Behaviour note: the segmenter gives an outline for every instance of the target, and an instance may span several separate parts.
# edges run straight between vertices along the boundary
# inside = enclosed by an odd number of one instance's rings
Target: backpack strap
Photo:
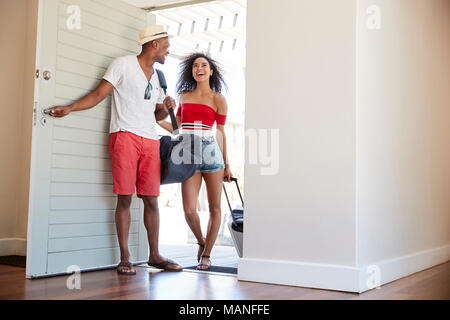
[[[157,69],[156,68],[157,75],[158,73],[159,82],[164,91],[165,95],[167,92],[167,84],[164,74],[161,70]]]
[[[158,73],[159,82],[166,95],[167,95],[167,83],[164,74],[161,70],[157,69],[156,68],[157,75]],[[169,108],[169,114],[170,116],[173,129],[173,134],[178,134],[178,127],[175,116],[174,111],[172,108]]]

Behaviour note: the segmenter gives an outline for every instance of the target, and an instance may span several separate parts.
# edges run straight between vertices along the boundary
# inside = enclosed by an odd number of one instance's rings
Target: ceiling
[[[156,23],[165,25],[169,33],[175,37],[171,39],[171,53],[175,56],[181,56],[194,51],[198,51],[209,52],[215,55],[238,53],[242,56],[242,51],[245,50],[246,32],[246,0],[144,0],[121,0],[135,6],[143,8],[156,15]]]
[[[122,1],[130,4],[137,7],[142,8],[157,7],[182,3],[185,2],[190,2],[190,0],[122,0]]]

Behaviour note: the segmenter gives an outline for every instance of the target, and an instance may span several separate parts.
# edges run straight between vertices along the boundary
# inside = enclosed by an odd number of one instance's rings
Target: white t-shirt
[[[130,55],[116,58],[108,68],[103,78],[109,82],[114,86],[112,97],[110,130],[110,134],[121,130],[128,131],[142,137],[155,140],[160,139],[155,127],[156,123],[154,112],[157,104],[162,104],[164,100],[165,96],[164,92],[159,82],[159,78],[155,70],[150,81],[152,87],[150,100],[144,99],[148,81],[135,55]]]

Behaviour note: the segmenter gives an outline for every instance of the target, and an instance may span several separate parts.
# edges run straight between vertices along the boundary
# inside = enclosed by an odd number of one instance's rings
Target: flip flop
[[[133,266],[134,265],[130,262],[121,262],[117,267],[117,273],[123,275],[136,275],[136,271],[123,271],[119,269],[122,267],[123,267],[131,269]]]
[[[174,272],[179,272],[183,270],[182,267],[175,262],[169,259],[167,259],[159,263],[153,263],[149,261],[146,263],[150,266],[153,267],[167,271]]]

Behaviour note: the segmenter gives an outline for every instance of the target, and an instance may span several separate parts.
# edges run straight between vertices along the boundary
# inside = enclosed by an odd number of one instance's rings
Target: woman
[[[222,88],[226,86],[222,74],[215,61],[203,53],[196,53],[187,57],[182,61],[180,75],[177,85],[177,92],[180,98],[180,105],[177,112],[176,120],[183,133],[196,134],[202,136],[202,163],[197,165],[196,173],[189,179],[182,183],[182,195],[185,218],[197,241],[199,246],[197,257],[198,265],[196,270],[210,270],[211,264],[210,255],[219,231],[221,222],[221,197],[223,181],[230,182],[232,175],[229,167],[226,144],[226,137],[224,128],[228,109],[226,100],[221,93]],[[202,233],[199,216],[196,209],[202,178],[206,184],[210,215],[205,239]],[[173,132],[172,125],[168,122],[163,122],[159,124],[168,131]],[[213,123],[217,121],[216,134],[215,138],[212,130]]]

